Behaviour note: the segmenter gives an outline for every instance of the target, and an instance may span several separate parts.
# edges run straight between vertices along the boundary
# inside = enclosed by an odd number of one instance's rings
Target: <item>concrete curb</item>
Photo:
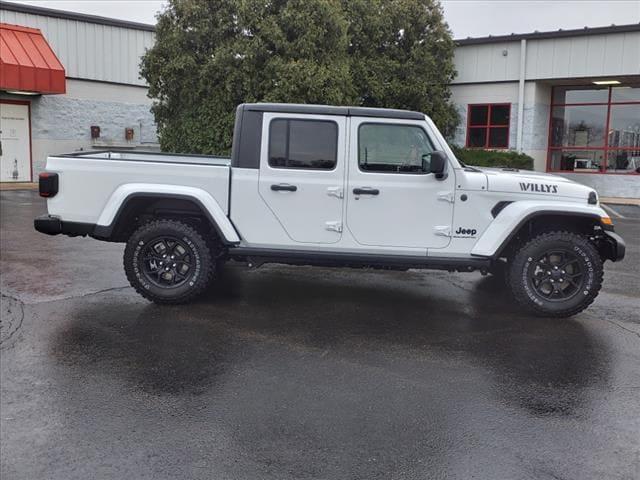
[[[5,182],[0,184],[0,191],[24,190],[38,190],[38,183],[26,182]]]
[[[618,205],[633,205],[640,206],[640,198],[633,198],[611,197],[600,197],[600,202],[605,204]]]

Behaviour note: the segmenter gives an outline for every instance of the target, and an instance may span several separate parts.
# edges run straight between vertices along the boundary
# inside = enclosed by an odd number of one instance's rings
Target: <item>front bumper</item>
[[[71,236],[81,236],[92,235],[95,229],[95,225],[86,223],[72,222],[63,222],[59,217],[51,215],[42,215],[34,218],[34,227],[38,232],[50,235],[54,235],[63,234]]]
[[[605,231],[606,250],[605,253],[605,257],[615,262],[624,259],[626,250],[626,245],[624,241],[621,236],[616,233],[612,231]]]

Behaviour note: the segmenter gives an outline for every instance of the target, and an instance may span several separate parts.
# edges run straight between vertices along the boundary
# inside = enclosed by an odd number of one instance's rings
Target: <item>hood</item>
[[[581,201],[587,201],[593,189],[584,185],[560,176],[546,173],[524,170],[492,168],[480,168],[481,171],[487,175],[488,189],[490,191],[537,195],[545,197],[559,197],[577,199]]]

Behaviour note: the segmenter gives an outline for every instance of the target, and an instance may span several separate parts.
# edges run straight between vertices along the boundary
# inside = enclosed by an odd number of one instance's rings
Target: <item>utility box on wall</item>
[[[91,138],[94,139],[100,138],[100,127],[98,126],[91,126],[90,129],[91,134]]]
[[[125,139],[128,141],[133,141],[134,137],[134,129],[132,128],[125,128]]]

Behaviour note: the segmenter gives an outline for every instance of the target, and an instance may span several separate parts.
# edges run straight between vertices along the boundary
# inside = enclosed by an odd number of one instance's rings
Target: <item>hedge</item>
[[[472,166],[516,168],[520,169],[533,170],[533,158],[525,154],[518,153],[514,151],[500,151],[476,149],[470,149],[453,146],[452,148],[457,158],[466,164]]]

